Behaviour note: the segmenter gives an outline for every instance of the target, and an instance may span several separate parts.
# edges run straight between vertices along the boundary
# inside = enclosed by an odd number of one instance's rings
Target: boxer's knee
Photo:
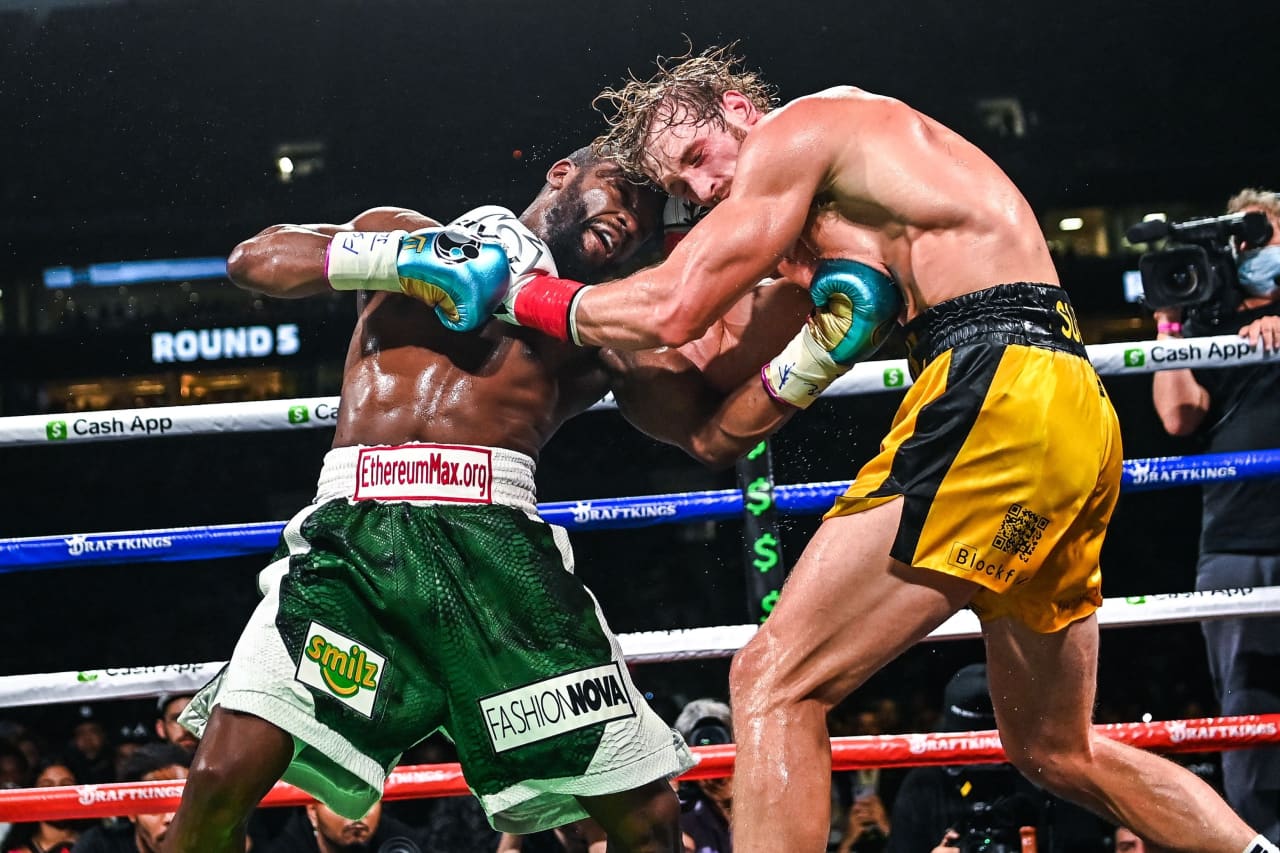
[[[1019,737],[1015,732],[1007,736],[1002,729],[1001,739],[1010,762],[1024,776],[1058,796],[1078,802],[1080,793],[1086,793],[1094,774],[1094,758],[1087,739],[1077,743],[1048,737],[1042,738]]]
[[[745,646],[735,655],[731,665],[729,681],[730,691],[730,703],[736,717],[743,715],[757,716],[783,707],[793,707],[801,703],[820,699],[802,680],[799,673],[787,666],[772,651],[768,643],[752,641]]]

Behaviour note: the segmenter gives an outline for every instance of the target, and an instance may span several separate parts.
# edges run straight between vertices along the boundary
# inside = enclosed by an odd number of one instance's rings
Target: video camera
[[[1018,853],[1022,850],[1021,827],[1029,826],[1037,827],[1042,822],[1044,806],[1041,796],[1033,795],[1031,787],[1011,768],[1001,765],[947,768],[965,804],[964,811],[953,827],[959,837],[954,843],[961,853]]]
[[[1238,307],[1241,297],[1237,276],[1235,240],[1242,245],[1261,246],[1271,238],[1271,227],[1264,213],[1248,212],[1172,223],[1156,220],[1135,224],[1125,231],[1129,243],[1151,243],[1166,238],[1170,241],[1165,248],[1144,253],[1140,258],[1139,267],[1144,294],[1143,301],[1151,309],[1182,307],[1188,317],[1206,325],[1214,325]]]

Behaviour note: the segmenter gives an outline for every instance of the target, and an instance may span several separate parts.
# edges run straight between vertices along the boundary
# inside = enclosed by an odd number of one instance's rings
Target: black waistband
[[[1020,344],[1058,350],[1088,358],[1068,295],[1062,288],[1049,285],[1020,282],[1000,285],[973,292],[939,303],[913,319],[904,326],[912,371],[916,374],[941,354],[958,346],[977,341],[1000,344]]]

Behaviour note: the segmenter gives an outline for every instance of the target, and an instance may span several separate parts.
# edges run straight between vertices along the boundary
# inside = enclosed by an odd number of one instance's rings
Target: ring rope
[[[0,573],[74,566],[211,559],[265,553],[274,549],[287,522],[279,521],[92,533],[64,534],[0,539]],[[573,530],[629,529],[663,524],[740,518],[744,510],[744,497],[741,488],[680,493],[540,503],[537,510],[545,521]],[[1280,449],[1124,460],[1121,486],[1123,491],[1141,491],[1167,487],[1276,476],[1280,474]],[[775,486],[773,492],[778,512],[785,515],[824,513],[852,481],[846,480]]]
[[[0,708],[36,705],[150,697],[166,693],[193,693],[212,679],[227,662],[208,662],[126,667],[0,677]],[[1129,627],[1272,615],[1280,612],[1280,587],[1260,587],[1109,598],[1097,612],[1099,625],[1105,628]],[[657,663],[730,657],[751,639],[758,627],[753,624],[625,633],[617,635],[628,663]],[[981,636],[980,622],[970,610],[958,611],[926,637],[924,641],[971,639]]]
[[[161,781],[0,790],[0,821],[60,820],[176,811],[184,782]],[[831,739],[833,770],[966,764],[1000,763],[1007,760],[996,731],[843,737]],[[1167,753],[1205,752],[1280,743],[1280,714],[1096,725],[1093,730],[1101,736],[1144,749]],[[383,800],[393,800],[466,795],[470,793],[457,763],[398,767],[387,778]],[[699,764],[679,778],[688,780],[723,777],[732,774],[737,749],[732,744],[692,747]],[[287,783],[276,783],[260,803],[265,807],[294,806],[315,802],[310,796]]]
[[[111,410],[93,412],[17,416],[0,418],[0,447],[49,443],[53,441],[86,442],[145,438],[330,427],[337,421],[339,398],[335,396],[294,399]],[[1141,341],[1088,345],[1089,357],[1100,375],[1129,375],[1184,368],[1221,368],[1280,361],[1280,353],[1267,351],[1234,334],[1172,341]],[[824,392],[825,397],[903,390],[913,384],[906,359],[861,362]],[[616,409],[610,396],[594,405],[591,410]]]

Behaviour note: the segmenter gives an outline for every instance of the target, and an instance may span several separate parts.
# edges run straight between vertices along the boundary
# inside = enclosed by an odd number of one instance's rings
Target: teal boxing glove
[[[870,266],[846,259],[824,259],[816,268],[810,286],[810,296],[816,307],[806,324],[781,353],[762,368],[762,383],[771,396],[799,408],[807,408],[834,380],[848,371],[853,364],[872,355],[886,339],[902,311],[902,297],[892,279]]]
[[[500,242],[480,238],[464,230],[448,228],[429,228],[411,233],[403,231],[379,232],[341,232],[332,238],[326,251],[325,270],[328,281],[335,290],[380,290],[404,294],[433,307],[442,324],[454,331],[471,331],[483,325],[502,301],[510,284],[510,269],[506,252]]]

